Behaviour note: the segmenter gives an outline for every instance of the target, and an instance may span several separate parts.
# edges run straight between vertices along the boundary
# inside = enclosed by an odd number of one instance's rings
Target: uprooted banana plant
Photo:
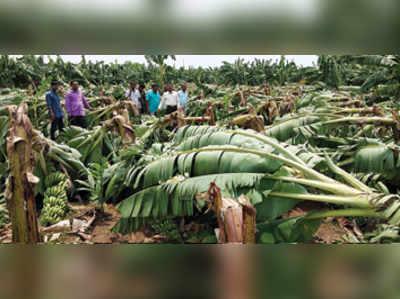
[[[258,240],[262,242],[279,241],[293,242],[305,239],[305,235],[311,226],[316,230],[315,222],[327,216],[355,216],[374,217],[385,220],[392,225],[400,225],[400,201],[397,195],[379,193],[335,165],[327,155],[323,159],[310,153],[299,147],[282,144],[273,139],[251,131],[228,131],[215,127],[191,127],[181,128],[177,133],[175,139],[176,146],[164,157],[136,170],[130,177],[128,182],[136,192],[119,205],[122,216],[114,230],[124,233],[136,229],[149,217],[188,216],[195,214],[194,207],[202,208],[205,204],[195,200],[196,194],[207,191],[210,183],[215,182],[224,192],[246,195],[257,210],[257,221],[259,229]],[[305,200],[321,202],[344,208],[316,212],[306,216],[294,219],[276,220],[299,202]],[[285,227],[292,226],[293,230],[276,239],[270,229],[279,229],[280,225]],[[323,163],[338,179],[331,178],[316,170]],[[277,221],[283,222],[276,225],[270,224]]]
[[[135,139],[135,132],[134,128],[128,119],[122,115],[115,115],[115,116],[90,130],[85,129],[78,127],[72,126],[64,130],[64,138],[66,141],[69,148],[73,148],[78,152],[80,160],[87,164],[88,163],[98,162],[103,157],[112,154],[121,145],[125,146],[134,143]],[[114,138],[114,136],[119,136],[119,138]]]

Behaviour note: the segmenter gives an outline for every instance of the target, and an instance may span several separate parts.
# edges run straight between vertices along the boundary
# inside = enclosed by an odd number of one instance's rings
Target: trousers
[[[51,123],[50,136],[52,140],[55,140],[55,134],[57,130],[57,128],[60,132],[62,131],[64,127],[63,118],[61,117],[59,118],[55,118],[53,122]]]
[[[87,126],[86,120],[85,116],[72,116],[68,119],[70,120],[70,125],[78,126],[82,128],[86,128]]]
[[[169,114],[173,112],[177,111],[177,106],[167,106],[166,109],[166,113]]]

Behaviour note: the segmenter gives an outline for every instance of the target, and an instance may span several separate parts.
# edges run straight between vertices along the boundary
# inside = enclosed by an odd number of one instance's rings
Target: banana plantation
[[[128,62],[123,64],[86,61],[85,57],[77,64],[49,57],[28,55],[17,58],[1,55],[0,64],[0,242],[77,244],[82,243],[240,243],[244,244],[309,243],[341,244],[346,243],[387,243],[400,241],[400,101],[400,55],[319,56],[317,65],[304,68],[282,58],[277,61],[264,60],[225,62],[220,67],[178,68],[166,64],[166,59],[176,57],[165,55],[148,55],[146,64]],[[60,82],[60,95],[62,102],[72,80],[78,81],[82,92],[92,108],[86,115],[87,128],[73,126],[65,117],[65,127],[53,141],[50,137],[50,120],[46,98],[52,79]],[[167,82],[178,88],[184,82],[188,85],[189,98],[186,108],[168,114],[162,111],[155,116],[138,114],[125,95],[131,81],[144,83],[148,91],[155,82],[162,92]]]

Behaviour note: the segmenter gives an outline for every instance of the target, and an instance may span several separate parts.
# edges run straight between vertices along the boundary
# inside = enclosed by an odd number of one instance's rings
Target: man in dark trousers
[[[141,114],[149,114],[149,111],[147,111],[146,102],[146,96],[145,85],[142,83],[140,83],[139,87],[140,99],[142,110],[141,109]]]
[[[163,95],[161,99],[161,101],[158,108],[158,113],[162,109],[166,108],[166,113],[169,114],[175,111],[179,108],[179,98],[177,92],[173,90],[173,86],[170,84],[166,84],[165,88],[166,90]]]
[[[51,90],[46,93],[46,100],[49,111],[51,124],[50,135],[52,140],[55,140],[55,134],[57,130],[57,128],[60,132],[62,131],[64,126],[63,119],[65,115],[63,110],[61,106],[61,102],[60,98],[58,94],[58,82],[53,80],[51,83]]]

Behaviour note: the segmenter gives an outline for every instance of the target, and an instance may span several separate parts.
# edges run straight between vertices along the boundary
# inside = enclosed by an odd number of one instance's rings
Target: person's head
[[[71,82],[71,87],[73,91],[77,91],[79,88],[79,82],[75,80]]]
[[[135,90],[136,88],[136,83],[132,81],[131,80],[130,85],[131,89]]]
[[[181,87],[182,91],[184,91],[184,93],[187,89],[187,85],[186,84],[182,84]]]
[[[51,88],[55,93],[58,89],[58,85],[59,87],[58,81],[54,80],[51,82]]]
[[[155,92],[159,91],[158,90],[158,85],[156,84],[152,84],[152,90]]]
[[[165,87],[166,91],[171,92],[172,92],[173,88],[172,84],[168,84],[170,83],[166,84]]]
[[[145,89],[145,85],[144,84],[140,84],[139,86],[139,90],[142,91]]]

